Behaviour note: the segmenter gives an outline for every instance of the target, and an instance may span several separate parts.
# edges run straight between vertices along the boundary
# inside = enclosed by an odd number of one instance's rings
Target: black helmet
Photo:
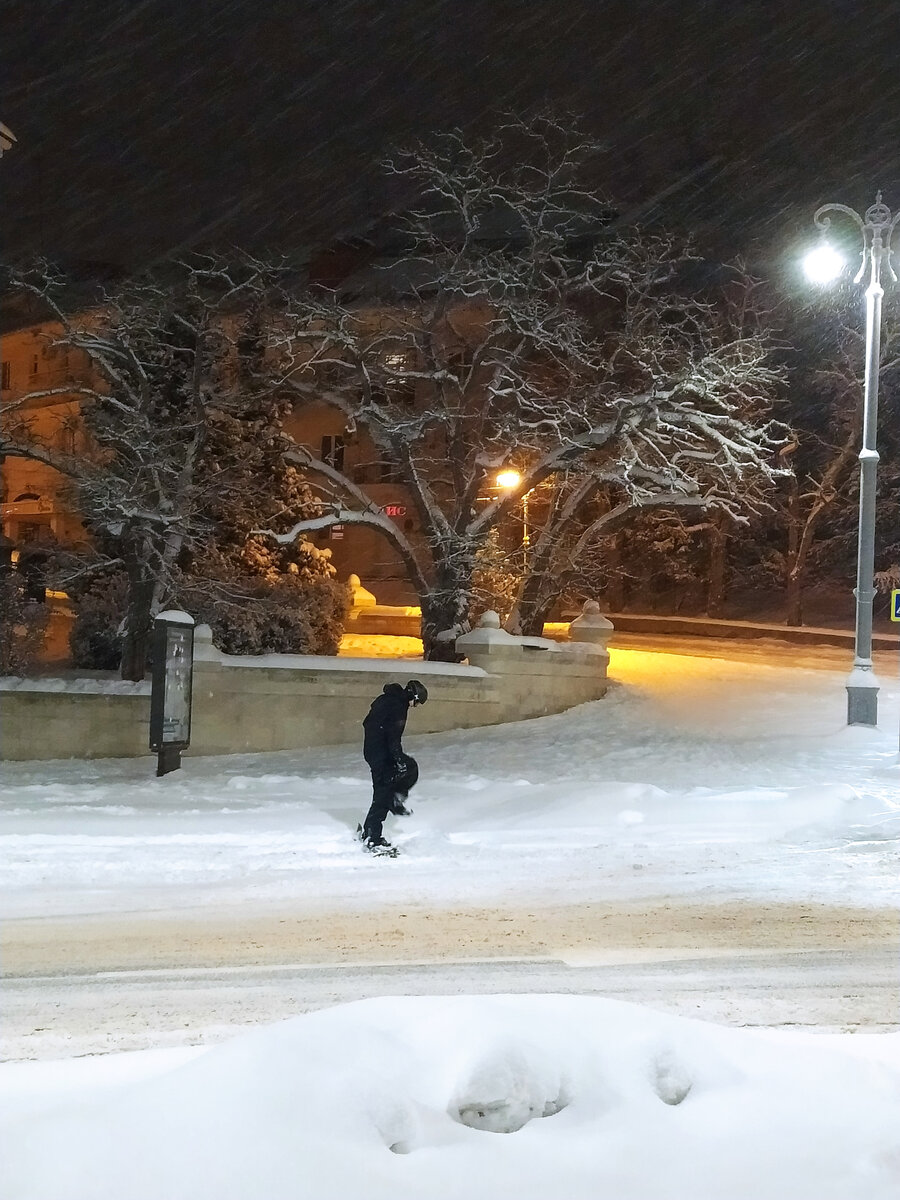
[[[424,685],[418,680],[412,680],[407,683],[405,690],[410,702],[414,706],[424,704],[428,698],[428,692]]]

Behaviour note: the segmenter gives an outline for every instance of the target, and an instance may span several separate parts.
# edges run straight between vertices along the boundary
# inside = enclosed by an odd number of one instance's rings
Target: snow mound
[[[534,1118],[555,1115],[568,1105],[571,1093],[567,1073],[561,1069],[559,1055],[547,1052],[549,1048],[533,1040],[508,1035],[503,1023],[483,1019],[476,1027],[475,1046],[471,1031],[468,1037],[468,1054],[463,1056],[464,1066],[448,1107],[450,1117],[471,1128],[497,1133],[514,1133]]]
[[[789,836],[796,840],[820,836],[841,836],[851,839],[872,839],[888,841],[900,838],[900,803],[848,787],[832,788],[804,789],[806,804],[790,809],[796,817],[801,814],[808,819],[789,830]]]
[[[241,1036],[164,1070],[112,1083],[107,1070],[93,1089],[73,1090],[71,1072],[40,1106],[33,1086],[27,1093],[27,1115],[4,1120],[0,1190],[5,1200],[251,1200],[311,1200],[494,1199],[544,1200],[548,1197],[691,1200],[834,1200],[894,1198],[900,1166],[900,1034],[834,1041],[727,1029],[589,996],[525,996],[382,998],[312,1013]],[[7,1085],[6,1108],[17,1111]]]

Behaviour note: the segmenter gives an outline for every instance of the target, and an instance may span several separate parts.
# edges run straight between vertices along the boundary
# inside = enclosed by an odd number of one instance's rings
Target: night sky
[[[503,110],[525,111],[549,103],[584,114],[587,128],[608,147],[597,181],[628,214],[699,230],[711,244],[761,260],[780,254],[825,199],[866,206],[880,185],[889,204],[900,205],[900,1],[661,0],[657,3],[592,0],[380,0],[4,0],[0,17],[0,117],[20,140],[1,162],[4,257],[40,250],[57,259],[143,263],[185,246],[233,243],[292,251],[357,231],[396,201],[377,169],[377,158],[391,147],[454,125],[483,130]]]

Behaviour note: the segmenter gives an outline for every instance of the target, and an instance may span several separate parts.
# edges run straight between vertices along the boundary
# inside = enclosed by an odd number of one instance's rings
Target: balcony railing
[[[12,518],[52,514],[62,511],[57,499],[52,496],[35,500],[12,502],[0,505],[0,513],[4,520]]]

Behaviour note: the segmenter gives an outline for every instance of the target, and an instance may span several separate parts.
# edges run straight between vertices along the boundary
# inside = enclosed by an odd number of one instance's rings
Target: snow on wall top
[[[459,664],[403,659],[303,655],[276,653],[240,656],[226,654],[213,645],[211,627],[202,623],[195,629],[194,656],[195,662],[210,662],[229,667],[306,670],[311,671],[359,671],[377,673],[409,673],[411,677],[418,674],[461,676],[470,678],[485,677],[486,673],[483,669]]]
[[[396,660],[381,658],[363,658],[295,655],[278,653],[249,656],[236,656],[225,654],[213,648],[211,653],[205,649],[202,655],[196,655],[198,660],[215,662],[223,666],[241,668],[272,668],[317,671],[360,671],[376,673],[401,673],[412,677],[426,674],[462,676],[468,678],[485,677],[487,673],[483,669],[460,664],[414,660]]]
[[[0,678],[0,691],[58,692],[86,694],[149,695],[151,690],[151,680],[136,682],[116,679],[84,677],[72,678],[51,678],[47,677],[29,678],[6,676]]]

